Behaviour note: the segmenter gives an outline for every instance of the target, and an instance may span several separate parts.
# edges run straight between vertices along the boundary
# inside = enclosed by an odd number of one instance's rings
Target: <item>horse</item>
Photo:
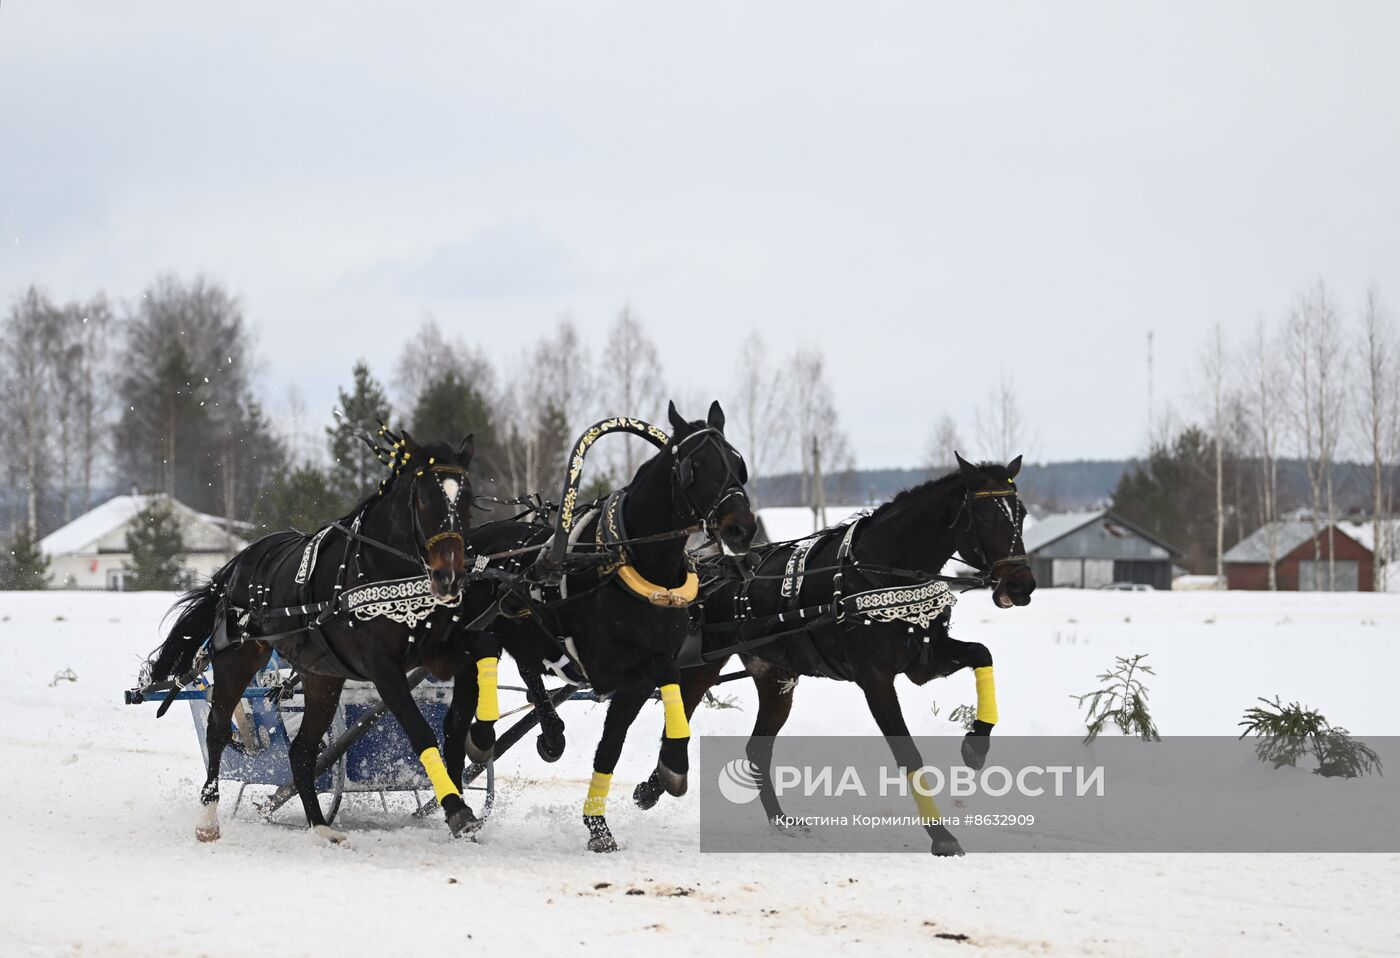
[[[329,842],[342,843],[347,837],[327,825],[316,794],[314,768],[319,744],[330,725],[346,679],[368,680],[403,728],[429,779],[454,837],[470,830],[474,819],[444,766],[435,733],[414,702],[406,673],[419,665],[445,680],[455,673],[465,642],[453,629],[466,580],[466,546],[473,496],[469,469],[475,447],[470,434],[456,447],[441,442],[418,443],[408,434],[380,428],[379,440],[363,437],[392,469],[376,490],[342,519],[311,536],[292,531],[269,534],[238,553],[205,584],[182,595],[173,609],[179,613],[167,636],[143,669],[142,685],[177,676],[165,685],[176,691],[213,666],[213,681],[206,735],[208,760],[196,836],[202,843],[218,840],[219,768],[234,711],[246,686],[276,651],[296,668],[303,684],[305,707],[301,726],[289,749],[292,777],[313,833]],[[317,561],[340,547],[340,563]]]
[[[500,613],[491,629],[495,641],[512,655],[543,713],[539,752],[550,761],[563,750],[562,725],[541,693],[539,670],[552,671],[571,681],[584,681],[609,704],[583,808],[588,850],[613,853],[619,847],[605,819],[612,776],[628,730],[653,691],[659,689],[664,713],[664,733],[654,776],[664,790],[677,797],[687,790],[689,729],[675,659],[692,624],[692,605],[699,583],[686,551],[686,536],[703,528],[726,554],[743,555],[758,528],[744,486],[748,474],[742,458],[724,437],[725,416],[717,401],[703,421],[686,422],[672,402],[667,410],[672,432],[666,445],[638,468],[631,481],[578,518],[568,538],[575,554],[594,559],[592,569],[563,573],[552,592],[549,565],[528,566],[520,553],[548,545],[552,530],[538,523],[507,520],[480,525],[469,537],[470,550],[480,558],[508,552],[515,556],[496,565],[501,576],[476,582],[467,591],[464,607],[469,615]],[[461,661],[444,729],[444,750],[450,775],[460,789],[465,757],[482,762],[495,742],[494,671],[484,676],[466,657]],[[533,597],[524,583],[544,591]]]
[[[756,768],[761,800],[768,820],[780,825],[783,817],[771,780],[773,740],[787,722],[799,676],[818,676],[856,682],[864,693],[871,714],[907,777],[923,766],[900,708],[893,680],[902,673],[918,686],[968,667],[974,670],[977,695],[976,717],[962,747],[964,762],[981,769],[997,717],[992,656],[983,644],[954,640],[948,632],[954,594],[936,575],[956,550],[967,564],[978,569],[998,608],[1028,605],[1035,585],[1021,536],[1025,511],[1013,483],[1021,463],[972,465],[956,454],[958,470],[902,492],[874,511],[843,526],[826,529],[803,541],[755,547],[740,578],[717,578],[703,600],[705,631],[740,638],[736,645],[703,653],[698,635],[691,640],[694,654],[682,659],[682,700],[688,718],[718,678],[731,653],[737,651],[757,690],[760,704],[746,754]],[[961,845],[942,823],[932,799],[917,788],[913,791],[935,855],[961,855]],[[665,789],[655,775],[634,790],[634,803],[645,809],[653,807]],[[824,613],[807,620],[814,608]]]

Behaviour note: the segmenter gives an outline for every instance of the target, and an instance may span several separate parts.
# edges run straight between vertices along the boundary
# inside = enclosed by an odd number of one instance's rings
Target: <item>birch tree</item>
[[[48,454],[47,439],[51,423],[53,386],[50,371],[51,349],[48,345],[49,331],[57,320],[57,309],[49,298],[32,285],[14,301],[6,318],[0,342],[0,359],[6,391],[3,424],[6,433],[5,444],[15,458],[25,505],[23,525],[32,540],[39,536],[41,488]]]
[[[624,305],[609,332],[606,345],[606,374],[599,379],[599,398],[611,415],[630,416],[654,423],[659,421],[665,408],[665,388],[658,351],[629,305]],[[610,459],[623,482],[629,480],[643,461],[652,454],[653,448],[642,438],[621,435],[610,440]]]
[[[728,399],[725,403],[731,439],[745,457],[752,489],[758,477],[770,475],[791,451],[792,431],[789,427],[789,398],[781,376],[768,361],[768,346],[755,330],[743,342]]]
[[[996,385],[990,393],[986,405],[977,409],[975,416],[975,427],[978,439],[984,449],[997,461],[1007,463],[1024,452],[1026,437],[1025,426],[1011,379],[1004,371]]]
[[[1400,429],[1396,422],[1395,396],[1400,373],[1396,358],[1395,332],[1374,285],[1367,289],[1361,313],[1357,360],[1362,374],[1356,379],[1358,424],[1365,438],[1371,460],[1373,545],[1374,549],[1373,588],[1379,591],[1386,589],[1387,563],[1381,561],[1390,555],[1388,538],[1393,524],[1388,520],[1387,493],[1391,485],[1394,449]]]
[[[1337,310],[1321,280],[1311,290],[1300,296],[1291,314],[1288,326],[1289,359],[1294,369],[1292,407],[1295,429],[1302,439],[1305,464],[1312,500],[1311,517],[1315,570],[1320,567],[1323,524],[1325,520],[1328,540],[1327,588],[1335,589],[1335,560],[1332,556],[1336,512],[1332,468],[1340,436],[1344,399],[1345,354],[1342,349]]]
[[[1242,363],[1249,384],[1247,407],[1251,431],[1259,464],[1259,489],[1261,520],[1267,556],[1268,586],[1271,591],[1277,590],[1278,534],[1278,451],[1281,403],[1280,386],[1281,377],[1274,347],[1263,320],[1259,319],[1255,325],[1252,339],[1243,352]]]
[[[815,507],[824,499],[824,489],[819,489],[816,484],[818,473],[828,477],[851,471],[854,461],[848,438],[839,423],[839,417],[835,407],[832,386],[827,378],[824,354],[818,348],[799,348],[789,362],[787,370],[792,421],[797,442],[801,477],[801,499]]]
[[[956,464],[954,453],[964,448],[955,420],[945,412],[937,422],[931,435],[925,452],[924,465],[933,475],[940,475],[953,469]]]
[[[1215,574],[1218,580],[1223,580],[1224,574],[1223,560],[1225,517],[1224,482],[1224,435],[1226,423],[1226,380],[1227,356],[1223,326],[1216,322],[1209,340],[1200,357],[1200,368],[1210,416],[1213,451],[1215,500],[1214,504],[1215,526]]]

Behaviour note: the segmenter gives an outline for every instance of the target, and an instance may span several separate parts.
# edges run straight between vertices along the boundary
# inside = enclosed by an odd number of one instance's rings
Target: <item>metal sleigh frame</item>
[[[412,817],[422,817],[438,808],[431,785],[413,753],[404,732],[376,695],[371,683],[347,682],[315,766],[316,784],[326,822],[332,824],[347,793],[378,794],[387,813],[389,793],[412,792],[416,806]],[[299,727],[302,708],[300,692],[287,688],[287,671],[275,657],[243,693],[230,730],[232,741],[222,757],[219,780],[239,783],[232,813],[236,815],[249,785],[271,786],[275,791],[253,805],[264,820],[297,795],[292,785],[288,748]],[[144,695],[135,690],[126,692],[127,705],[166,701],[167,696],[189,702],[203,757],[207,766],[208,683],[203,681],[174,693],[162,692]],[[419,669],[409,675],[415,701],[429,722],[440,729],[452,695],[452,683],[429,681],[426,670]],[[463,774],[464,792],[482,796],[478,817],[485,821],[494,809],[496,777],[493,758],[484,764],[469,763]],[[509,713],[524,713],[498,737],[493,756],[500,756],[540,723],[537,703],[529,702]],[[571,699],[597,701],[591,690],[565,685],[546,692],[554,706]],[[500,690],[529,694],[524,687],[502,685]]]

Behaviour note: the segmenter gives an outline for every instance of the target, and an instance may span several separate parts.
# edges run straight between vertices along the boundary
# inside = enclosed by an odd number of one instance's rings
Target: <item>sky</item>
[[[976,456],[974,412],[1004,375],[1015,387],[1033,460],[1134,456],[1148,437],[1146,335],[1155,332],[1155,395],[1190,417],[1192,369],[1214,322],[1241,338],[1257,318],[1278,319],[1303,289],[1322,277],[1350,314],[1370,282],[1400,305],[1400,5],[1392,3],[642,3],[83,3],[0,0],[0,295],[7,301],[32,282],[63,300],[102,291],[129,301],[160,271],[211,276],[237,292],[259,339],[261,388],[274,406],[294,388],[314,419],[326,418],[357,357],[388,380],[401,344],[427,315],[507,364],[568,314],[596,346],[625,302],[649,328],[677,395],[693,402],[730,392],[737,352],[752,329],[763,334],[775,364],[802,344],[827,352],[835,404],[861,467],[917,466],[939,416],[952,414]]]

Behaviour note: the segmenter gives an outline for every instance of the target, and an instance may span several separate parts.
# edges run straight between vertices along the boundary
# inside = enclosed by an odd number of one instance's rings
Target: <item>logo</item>
[[[743,758],[730,761],[721,768],[718,778],[719,791],[725,799],[734,804],[744,805],[759,797],[761,773],[755,764]]]

